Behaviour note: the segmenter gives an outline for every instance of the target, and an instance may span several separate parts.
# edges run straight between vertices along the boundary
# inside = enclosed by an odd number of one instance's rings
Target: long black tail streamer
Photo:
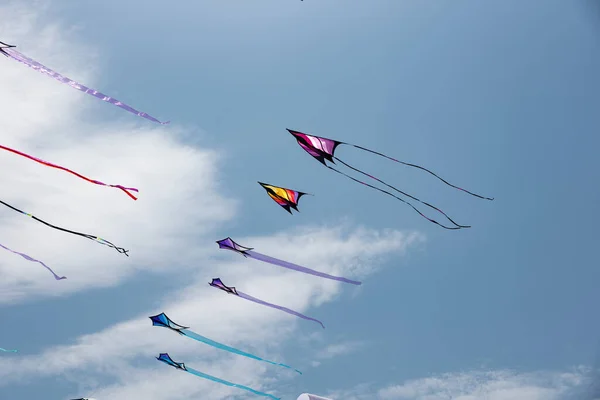
[[[447,185],[467,193],[471,195],[482,199],[489,200],[494,200],[494,198],[487,197],[476,194],[452,184],[442,178],[433,172],[421,166],[409,163],[404,162],[388,156],[379,152],[360,146],[348,143],[342,142],[344,144],[375,154],[395,162],[411,167],[417,168],[427,172],[432,175],[436,177]]]
[[[14,207],[0,200],[0,203],[8,207],[17,212],[30,217],[35,220],[45,225],[55,229],[61,231],[83,237],[89,239],[106,246],[113,248],[119,252],[119,253],[124,254],[129,257],[128,250],[118,247],[112,243],[108,241],[97,236],[73,231],[53,225],[25,212]]]
[[[342,160],[334,156],[333,158],[337,161],[349,168],[366,176],[372,179],[377,181],[401,194],[406,196],[427,206],[439,212],[445,216],[451,223],[460,228],[467,228],[471,226],[462,225],[458,224],[454,221],[444,212],[440,209],[434,206],[411,195],[402,191],[380,179],[371,175],[352,166],[348,164]]]
[[[369,184],[365,182],[359,180],[336,169],[328,165],[324,165],[328,168],[354,181],[362,184],[389,195],[404,203],[408,205],[415,211],[424,218],[431,222],[440,226],[443,228],[450,230],[456,230],[464,228],[470,228],[470,226],[463,226],[449,227],[442,224],[426,216],[410,203],[406,201],[387,191]]]

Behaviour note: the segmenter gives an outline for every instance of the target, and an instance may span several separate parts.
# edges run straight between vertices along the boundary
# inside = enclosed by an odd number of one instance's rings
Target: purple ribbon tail
[[[306,320],[313,321],[319,323],[324,330],[325,328],[324,324],[320,321],[316,319],[307,316],[285,307],[280,306],[260,300],[244,293],[237,291],[239,297],[265,306],[280,310],[289,314],[291,314]]]
[[[23,253],[18,252],[10,249],[0,244],[0,247],[4,248],[4,249],[20,256],[29,261],[38,263],[51,272],[56,280],[60,280],[67,279],[67,278],[63,276],[63,277],[58,276],[53,270],[44,263],[29,256]]]
[[[123,109],[131,113],[156,123],[164,125],[169,124],[171,121],[162,122],[144,112],[139,111],[126,104],[125,104],[94,89],[89,88],[84,85],[62,75],[50,69],[34,60],[11,48],[3,48],[5,54],[6,54],[18,62],[22,63],[35,70],[41,73],[49,76],[78,90],[91,95],[103,101],[107,102]]]
[[[252,258],[275,265],[286,268],[309,274],[316,276],[356,285],[361,285],[361,282],[350,280],[346,278],[340,277],[335,276],[320,272],[304,267],[268,256],[252,251],[246,251],[245,253]]]

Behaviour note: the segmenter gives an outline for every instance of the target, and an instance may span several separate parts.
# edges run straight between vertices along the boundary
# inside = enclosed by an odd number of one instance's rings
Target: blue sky
[[[115,190],[94,186],[7,153],[0,156],[2,199],[61,226],[97,234],[131,250],[129,260],[106,248],[38,226],[7,209],[1,213],[0,243],[44,261],[69,279],[57,283],[42,269],[7,252],[0,254],[0,347],[20,349],[18,354],[0,354],[0,399],[66,399],[81,395],[104,399],[247,399],[245,394],[164,367],[152,358],[162,351],[204,372],[293,399],[303,392],[328,395],[335,400],[558,399],[584,395],[587,373],[600,352],[596,255],[599,193],[598,128],[600,121],[600,10],[583,1],[516,1],[277,0],[84,2],[17,1],[0,5],[0,40],[18,45],[21,52],[61,72],[160,118],[174,121],[162,128],[88,97],[9,60],[0,60],[1,142],[103,181],[140,187],[137,203]],[[430,176],[350,148],[339,148],[340,157],[440,207],[472,230],[447,231],[425,221],[401,203],[328,171],[302,151],[285,127],[354,143],[430,168],[456,184],[497,199],[493,203],[479,200],[449,188]],[[201,334],[303,369],[303,377],[233,357],[152,326],[146,317],[162,311]],[[264,253],[365,281],[358,289],[296,274],[219,251],[214,241],[229,236]],[[205,283],[216,276],[248,293],[296,309],[323,321],[327,329],[218,294]],[[268,198],[256,180],[316,194],[301,199],[300,214],[290,216]]]

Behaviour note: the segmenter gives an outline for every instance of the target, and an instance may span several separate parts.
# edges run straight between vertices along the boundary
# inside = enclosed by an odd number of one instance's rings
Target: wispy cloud
[[[316,367],[320,366],[323,360],[327,360],[332,359],[338,356],[343,355],[349,354],[365,346],[367,342],[357,341],[346,341],[337,343],[325,346],[322,350],[317,352],[315,356],[315,360],[311,362],[311,366]]]
[[[160,400],[197,395],[208,388],[188,382],[195,377],[178,376],[161,365],[152,366],[145,362],[136,368],[131,367],[141,360],[151,360],[161,352],[167,351],[177,359],[191,365],[206,366],[208,373],[232,380],[242,379],[244,384],[251,382],[258,386],[267,378],[262,375],[269,371],[269,376],[285,376],[285,372],[274,371],[252,361],[229,356],[199,343],[183,338],[163,328],[152,327],[147,317],[163,310],[175,321],[190,326],[204,335],[230,345],[251,349],[271,359],[280,359],[276,350],[286,341],[292,339],[293,329],[299,322],[285,314],[266,309],[230,296],[226,296],[206,285],[206,271],[201,270],[190,276],[190,284],[177,300],[163,303],[160,308],[149,309],[132,320],[120,323],[95,334],[80,337],[74,345],[59,346],[48,349],[39,355],[25,356],[9,361],[0,360],[0,385],[19,380],[24,376],[35,377],[85,373],[95,375],[113,383],[111,387],[100,391],[105,398],[122,397],[134,386],[137,390],[148,389],[147,398]],[[242,273],[256,262],[235,257],[233,262],[213,263],[215,269],[239,275],[238,279],[273,302],[287,305],[302,311],[320,302],[324,292],[331,297],[340,290],[341,284],[273,269],[260,276]],[[374,245],[379,235],[368,231],[355,232],[347,239],[340,239],[338,229],[320,228],[303,237],[307,242],[311,234],[327,238],[328,243],[334,243],[340,250],[324,253],[318,242],[305,246],[303,259],[325,270],[335,269],[337,259],[343,272],[343,262],[362,253],[386,252]],[[385,249],[400,249],[410,242],[409,237],[397,233]],[[332,346],[326,349],[327,357],[351,350],[358,343],[347,343],[340,346]],[[272,239],[272,244],[281,249],[289,245],[289,238],[281,235]],[[187,382],[177,389],[176,394],[168,390],[163,393],[156,393],[161,384],[174,389],[177,382]],[[346,246],[355,249],[350,251],[345,247],[348,242],[362,243],[357,246]],[[302,368],[309,360],[302,361],[294,367]],[[205,321],[219,321],[209,325]],[[290,363],[289,359],[280,361]]]
[[[45,377],[63,376],[79,383],[79,394],[102,399],[127,399],[165,400],[192,397],[219,399],[229,398],[238,392],[171,369],[153,359],[161,352],[168,352],[176,359],[207,373],[263,390],[276,390],[275,379],[293,377],[286,372],[222,352],[151,325],[148,316],[164,311],[173,319],[209,337],[302,368],[309,364],[313,356],[291,362],[277,354],[282,344],[292,339],[295,327],[302,322],[286,314],[255,305],[208,288],[207,279],[217,276],[269,301],[302,311],[333,300],[344,285],[268,265],[216,249],[213,232],[221,223],[235,217],[237,201],[220,196],[217,173],[221,158],[219,151],[189,146],[179,139],[187,132],[176,124],[168,128],[156,126],[114,108],[115,119],[95,125],[85,122],[94,111],[108,106],[21,65],[2,59],[0,107],[4,116],[1,143],[104,181],[140,188],[140,199],[134,202],[118,190],[97,186],[6,152],[0,153],[0,174],[1,199],[60,226],[96,234],[130,250],[130,259],[96,243],[50,229],[6,208],[0,208],[0,243],[44,261],[69,279],[57,282],[42,268],[7,252],[0,255],[0,302],[6,305],[53,296],[76,296],[93,287],[117,286],[139,274],[149,272],[186,278],[187,286],[157,301],[160,307],[139,310],[138,316],[76,339],[74,343],[57,343],[39,353],[0,360],[0,387]],[[333,227],[324,225],[299,227],[293,235],[285,232],[260,237],[234,238],[267,254],[296,262],[327,273],[366,278],[378,268],[383,259],[393,254],[399,256],[424,237],[416,233],[371,230],[346,224]],[[12,16],[0,28],[0,36],[18,44],[25,53],[93,87],[99,72],[89,55],[90,48],[66,33],[69,29],[44,21],[42,1],[33,12],[27,1],[0,6],[0,14]],[[328,357],[350,350],[355,343],[346,343],[324,349]],[[152,106],[134,104],[149,111]],[[157,104],[153,113],[161,115]]]
[[[357,350],[365,345],[365,342],[355,341],[348,341],[346,342],[338,343],[331,345],[327,346],[323,351],[318,354],[317,358],[322,360],[334,358],[334,357],[351,353]]]
[[[546,371],[528,372],[517,372],[508,370],[486,371],[475,371],[460,373],[450,373],[429,377],[411,380],[378,389],[374,388],[372,384],[363,384],[347,390],[340,390],[329,393],[330,397],[336,400],[435,400],[549,400],[582,399],[581,390],[586,381],[586,368],[579,367],[567,372],[550,372]]]
[[[220,196],[215,178],[220,155],[217,151],[189,147],[177,139],[183,130],[175,126],[165,129],[144,121],[140,122],[115,107],[116,121],[93,125],[84,122],[89,113],[109,106],[2,56],[0,109],[3,115],[3,128],[0,134],[2,144],[74,170],[95,179],[140,188],[139,201],[133,201],[118,190],[90,184],[67,173],[46,167],[6,151],[0,151],[2,200],[51,223],[70,229],[100,236],[130,251],[130,258],[90,241],[54,230],[1,206],[0,212],[0,243],[45,262],[60,274],[68,277],[67,281],[53,282],[48,272],[36,265],[7,253],[0,258],[0,302],[13,302],[38,296],[72,293],[90,287],[116,285],[137,271],[160,271],[191,267],[200,250],[191,244],[192,239],[200,241],[219,223],[234,216],[236,202]],[[66,45],[61,29],[48,29],[25,6],[13,5],[0,7],[1,15],[11,15],[0,31],[0,37],[8,37],[23,47],[22,51],[43,60],[54,50],[68,47],[69,51],[62,52],[60,63],[55,54],[53,64],[82,66],[71,74],[93,86],[95,76],[87,68],[92,61],[85,57],[89,47],[72,40]],[[31,44],[33,37],[53,42],[51,48]]]

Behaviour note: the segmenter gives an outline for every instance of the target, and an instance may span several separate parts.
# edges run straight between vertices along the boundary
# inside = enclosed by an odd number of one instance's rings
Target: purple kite
[[[37,71],[53,78],[78,90],[91,95],[103,101],[107,102],[148,120],[164,125],[169,124],[171,121],[162,122],[144,112],[139,111],[126,104],[93,89],[87,87],[60,74],[33,60],[13,49],[17,46],[0,42],[0,53]]]
[[[357,285],[361,285],[361,282],[350,280],[346,278],[335,276],[320,272],[304,267],[278,259],[259,253],[252,251],[253,248],[244,247],[234,242],[231,238],[227,237],[227,238],[220,240],[216,242],[221,249],[227,249],[233,251],[246,257],[248,257],[282,267],[324,278]]]
[[[225,292],[253,302],[285,312],[289,314],[294,315],[303,319],[313,321],[319,323],[324,330],[325,328],[322,322],[318,320],[304,315],[288,308],[269,303],[251,296],[239,291],[234,287],[228,287],[222,282],[220,278],[214,278],[209,285],[224,291]]]
[[[348,145],[380,156],[397,163],[423,170],[436,177],[447,185],[479,198],[489,200],[494,200],[492,198],[481,196],[451,184],[431,171],[423,167],[417,165],[404,162],[375,151],[356,145],[322,137],[307,134],[297,131],[287,129],[290,134],[294,136],[300,146],[310,155],[326,167],[354,181],[389,195],[408,205],[421,216],[429,221],[446,229],[452,229],[452,230],[471,227],[466,225],[460,225],[454,222],[448,215],[438,208],[402,191],[373,176],[350,165],[335,156],[335,151],[338,145]],[[437,211],[445,216],[455,227],[450,227],[446,226],[426,216],[409,202],[387,191],[359,180],[326,164],[327,161],[335,165],[334,159],[350,169],[378,182],[395,191]]]
[[[41,261],[35,259],[23,253],[18,252],[4,246],[4,245],[0,244],[0,247],[15,254],[19,255],[25,259],[32,262],[36,262],[40,264],[49,271],[51,272],[55,279],[55,280],[59,280],[68,279],[64,276],[59,276],[49,267],[44,263]]]

